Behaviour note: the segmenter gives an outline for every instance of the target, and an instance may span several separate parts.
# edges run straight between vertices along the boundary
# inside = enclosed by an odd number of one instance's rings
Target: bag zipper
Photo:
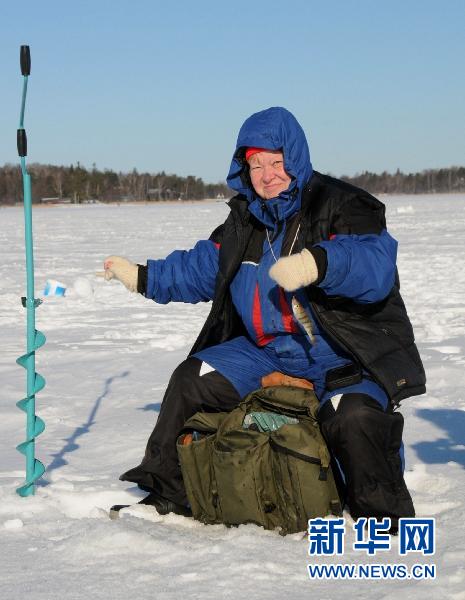
[[[325,468],[319,458],[311,457],[290,449],[277,443],[274,439],[270,437],[269,442],[271,447],[279,452],[281,452],[302,460],[309,463],[319,465],[320,469],[319,480],[322,481],[327,481],[327,473],[329,466]]]
[[[310,407],[295,408],[291,408],[287,409],[280,406],[278,407],[274,404],[272,402],[268,402],[259,397],[257,400],[263,407],[269,409],[273,409],[273,412],[277,412],[279,408],[278,412],[286,416],[304,416],[309,419],[316,422],[318,420],[310,412]]]

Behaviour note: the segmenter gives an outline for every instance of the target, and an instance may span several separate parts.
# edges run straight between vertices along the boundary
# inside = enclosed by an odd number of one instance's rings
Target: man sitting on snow
[[[386,230],[384,205],[367,192],[313,170],[305,134],[293,115],[283,108],[271,108],[250,116],[241,127],[227,180],[237,194],[229,201],[230,213],[224,224],[189,251],[175,251],[163,260],[148,260],[146,266],[136,265],[121,257],[112,256],[105,259],[105,279],[119,279],[127,288],[159,303],[213,301],[211,312],[188,358],[177,367],[169,382],[155,428],[148,441],[142,464],[122,474],[121,480],[134,482],[150,493],[141,503],[153,505],[159,513],[190,514],[176,450],[176,440],[186,420],[196,412],[230,411],[250,392],[260,387],[263,377],[274,372],[311,380],[320,403],[319,418],[325,439],[344,476],[347,501],[352,517],[391,517],[394,527],[398,518],[414,516],[413,504],[403,478],[402,437],[403,417],[395,408],[402,399],[425,392],[425,376],[410,323],[400,294],[396,262],[397,243]]]

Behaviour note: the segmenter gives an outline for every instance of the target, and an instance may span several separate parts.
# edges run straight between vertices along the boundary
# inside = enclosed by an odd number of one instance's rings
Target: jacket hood
[[[227,180],[228,185],[237,192],[246,196],[249,203],[249,210],[262,222],[269,226],[273,226],[278,222],[287,218],[300,209],[302,191],[305,185],[310,179],[313,173],[309,150],[304,131],[294,116],[287,110],[281,107],[272,107],[249,116],[240,129]],[[266,200],[261,199],[256,193],[251,184],[247,164],[245,160],[245,151],[247,147],[258,147],[274,150],[282,150],[284,157],[284,169],[293,178],[288,189],[280,193],[277,198]]]

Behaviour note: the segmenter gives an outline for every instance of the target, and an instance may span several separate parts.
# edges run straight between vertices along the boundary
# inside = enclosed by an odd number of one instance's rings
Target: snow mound
[[[72,288],[76,295],[82,298],[88,298],[94,296],[94,290],[93,286],[91,282],[88,278],[84,277],[78,277],[74,282]]]
[[[415,209],[414,208],[412,205],[409,205],[405,206],[401,206],[397,207],[397,213],[400,214],[413,214],[415,213]]]

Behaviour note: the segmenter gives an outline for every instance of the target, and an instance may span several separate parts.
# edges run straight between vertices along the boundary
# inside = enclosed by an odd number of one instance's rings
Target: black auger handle
[[[23,76],[30,76],[31,64],[30,49],[28,45],[22,45],[20,49],[20,57],[21,71]]]
[[[18,129],[17,132],[17,148],[19,157],[26,157],[27,155],[27,138],[26,131],[23,129]]]

